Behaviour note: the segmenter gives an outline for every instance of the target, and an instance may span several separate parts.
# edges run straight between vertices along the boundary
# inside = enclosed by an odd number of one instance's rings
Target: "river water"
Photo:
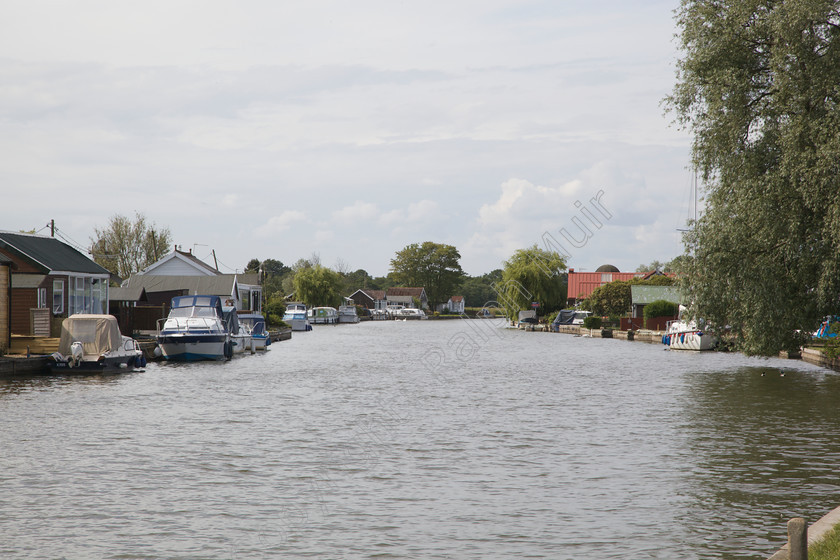
[[[150,364],[143,372],[109,376],[0,379],[0,557],[36,559],[159,559],[382,558],[718,559],[765,558],[785,541],[786,520],[799,515],[812,522],[840,504],[840,375],[797,361],[749,359],[738,354],[668,352],[661,345],[499,329],[494,322],[457,320],[322,326],[271,346],[266,354],[238,356],[228,363]]]

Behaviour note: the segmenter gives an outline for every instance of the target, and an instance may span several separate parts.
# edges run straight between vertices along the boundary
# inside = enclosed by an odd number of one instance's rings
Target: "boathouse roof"
[[[79,251],[56,238],[24,233],[0,232],[0,249],[13,260],[22,259],[43,274],[48,274],[56,272],[68,272],[110,276],[110,272]]]

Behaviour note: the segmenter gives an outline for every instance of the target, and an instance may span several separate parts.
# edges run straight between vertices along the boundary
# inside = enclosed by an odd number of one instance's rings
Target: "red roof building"
[[[573,305],[578,302],[588,297],[596,288],[614,281],[626,281],[634,278],[647,279],[657,274],[663,274],[659,271],[643,272],[621,272],[615,267],[611,265],[603,265],[594,272],[576,272],[571,267],[568,272],[568,280],[567,301],[569,305]]]

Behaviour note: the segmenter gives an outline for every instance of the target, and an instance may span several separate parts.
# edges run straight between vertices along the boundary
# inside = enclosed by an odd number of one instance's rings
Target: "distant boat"
[[[338,313],[339,323],[356,323],[360,322],[355,305],[351,304],[347,304],[339,306]]]
[[[409,320],[428,319],[425,313],[422,309],[414,308],[404,308],[397,310],[393,313],[393,317],[397,320]]]
[[[222,310],[221,299],[217,296],[203,295],[177,296],[172,299],[172,305],[168,318],[159,320],[159,328],[157,339],[162,356],[168,360],[192,361],[199,360],[218,360],[232,358],[233,348]],[[165,321],[161,329],[160,321]]]
[[[332,307],[315,307],[309,310],[309,319],[312,324],[334,324],[338,323],[338,314],[336,309]]]
[[[286,305],[285,315],[284,313],[283,321],[291,326],[292,331],[311,331],[312,327],[307,315],[307,309],[305,304],[298,302],[291,302]]]
[[[63,320],[58,350],[48,358],[48,368],[54,372],[98,372],[103,373],[126,372],[147,365],[142,351],[135,340],[121,334],[116,318],[112,315],[92,314],[75,314]]]

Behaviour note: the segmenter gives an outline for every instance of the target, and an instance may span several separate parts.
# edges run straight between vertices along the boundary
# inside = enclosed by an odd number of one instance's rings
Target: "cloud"
[[[307,215],[301,211],[293,210],[286,210],[278,216],[273,216],[265,223],[256,229],[256,233],[262,237],[268,237],[289,230],[294,224],[308,221]]]
[[[356,201],[355,203],[332,212],[332,218],[336,223],[346,225],[352,225],[361,222],[366,223],[377,218],[380,212],[378,207],[374,204],[360,201]]]

